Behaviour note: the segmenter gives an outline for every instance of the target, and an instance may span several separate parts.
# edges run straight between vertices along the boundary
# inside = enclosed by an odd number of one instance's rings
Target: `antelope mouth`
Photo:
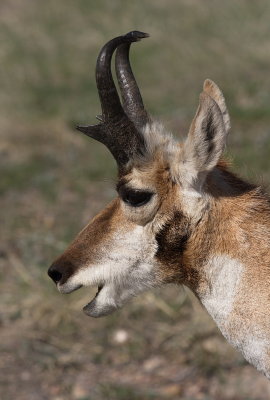
[[[109,295],[108,291],[109,287],[105,283],[99,285],[96,293],[92,300],[83,307],[83,311],[86,315],[97,318],[103,316],[110,314],[118,308],[113,298]],[[57,285],[59,291],[63,294],[68,294],[73,292],[86,285],[80,284],[76,285],[69,283],[71,284]],[[88,286],[93,286],[92,284]]]
[[[116,307],[114,304],[108,303],[107,303],[106,299],[106,295],[102,297],[104,290],[104,285],[98,285],[98,290],[94,298],[87,304],[83,307],[83,312],[88,316],[90,316],[96,318],[108,315],[115,311]],[[104,302],[104,298],[105,296],[105,300]]]
[[[91,304],[90,303],[95,299],[97,298],[102,289],[103,289],[104,285],[100,285],[99,284],[98,289],[96,293],[94,298],[92,298],[94,299],[90,301],[91,302],[87,304]]]
[[[96,293],[92,300],[83,307],[83,309],[84,311],[89,308],[98,297],[100,293],[104,286],[105,285],[98,285],[98,288]]]

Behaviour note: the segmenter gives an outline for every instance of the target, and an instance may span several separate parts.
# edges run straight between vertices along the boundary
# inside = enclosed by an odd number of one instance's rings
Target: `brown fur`
[[[269,279],[265,279],[267,291],[269,282],[270,254],[268,250],[268,245],[270,238],[270,205],[269,200],[259,188],[245,182],[230,172],[223,160],[209,176],[206,184],[207,190],[212,197],[211,211],[205,214],[196,226],[192,226],[190,219],[182,213],[180,202],[177,208],[176,188],[170,177],[168,166],[159,154],[150,165],[145,165],[134,175],[139,175],[147,188],[150,184],[154,186],[159,198],[159,206],[155,218],[154,225],[161,228],[155,228],[158,246],[156,257],[161,265],[159,275],[162,282],[176,282],[187,285],[196,292],[198,287],[203,286],[203,277],[200,273],[200,268],[208,257],[212,254],[220,254],[224,253],[247,262],[251,269],[256,265],[258,256],[266,267],[260,270],[260,276],[252,275],[252,280],[248,285],[260,285],[262,272]],[[76,269],[98,259],[99,245],[109,243],[111,234],[121,225],[127,227],[135,218],[123,213],[118,199],[116,199],[91,221],[76,238],[63,255],[55,261],[59,264],[63,264],[74,273]],[[118,186],[131,184],[134,178],[133,170],[119,178]],[[250,240],[253,247],[239,252],[240,245]],[[269,301],[269,291],[267,295]]]
[[[100,246],[103,246],[110,242],[110,237],[119,223],[119,200],[115,199],[103,210],[81,231],[63,254],[55,261],[53,265],[57,265],[58,271],[65,274],[65,279],[63,283],[73,274],[79,269],[93,262],[99,261],[100,253]]]
[[[125,166],[120,168],[117,186],[118,193],[121,188],[152,191],[151,201],[142,207],[133,207],[125,203],[119,196],[114,200],[89,223],[68,248],[56,261],[51,268],[56,269],[63,277],[60,286],[84,269],[89,270],[88,281],[90,281],[91,267],[95,268],[95,275],[100,264],[106,265],[113,261],[115,268],[123,253],[128,264],[127,273],[120,271],[119,275],[130,292],[134,295],[127,282],[129,274],[136,272],[141,264],[142,271],[149,280],[145,286],[149,287],[171,282],[187,285],[201,300],[212,288],[207,274],[208,262],[212,257],[221,256],[233,260],[244,269],[240,284],[233,300],[233,309],[227,319],[220,324],[226,328],[224,335],[240,348],[250,334],[256,332],[256,338],[262,342],[266,337],[270,344],[270,254],[269,250],[270,236],[270,201],[268,195],[260,188],[245,182],[230,171],[226,162],[220,159],[225,146],[225,141],[229,128],[229,118],[223,96],[217,86],[211,81],[206,81],[198,110],[192,125],[186,142],[182,145],[174,143],[169,136],[163,135],[160,125],[148,125],[144,130],[146,152],[130,160]],[[264,351],[264,365],[257,366],[270,376],[269,348]],[[131,248],[124,249],[119,242],[120,255],[115,252],[112,259],[110,255],[117,247],[119,238]],[[89,315],[100,316],[99,308],[95,304],[88,307]],[[128,241],[130,234],[134,236],[143,249],[136,244]],[[243,333],[241,339],[243,343],[238,344],[239,332]],[[149,263],[148,256],[154,250],[153,258]],[[153,269],[147,276],[149,265],[153,265]],[[140,282],[138,293],[144,286]],[[157,138],[153,139],[156,128]],[[146,243],[139,242],[141,237]],[[106,278],[102,282],[106,287]]]

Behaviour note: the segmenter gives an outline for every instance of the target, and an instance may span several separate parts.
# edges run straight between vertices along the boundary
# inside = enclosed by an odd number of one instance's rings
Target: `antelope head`
[[[148,36],[144,33],[133,31],[123,36],[117,37],[105,44],[98,57],[96,67],[96,82],[101,104],[102,114],[97,125],[79,126],[78,130],[106,145],[117,162],[118,172],[117,197],[84,228],[66,250],[50,267],[48,273],[61,293],[69,293],[83,286],[98,286],[98,291],[94,299],[84,307],[85,313],[93,317],[100,317],[111,313],[142,291],[168,283],[185,284],[191,288],[195,286],[196,272],[191,261],[195,256],[192,245],[200,230],[201,222],[211,207],[211,197],[209,193],[209,181],[214,182],[221,172],[219,162],[224,146],[229,127],[229,120],[223,96],[218,87],[210,80],[205,81],[198,109],[184,143],[179,143],[158,123],[153,121],[146,111],[129,62],[129,50],[132,43]],[[122,100],[120,101],[111,72],[111,59],[115,50],[115,68]]]

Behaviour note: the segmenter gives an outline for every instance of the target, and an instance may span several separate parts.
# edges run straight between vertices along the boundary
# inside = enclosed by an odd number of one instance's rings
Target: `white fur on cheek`
[[[97,298],[97,302],[101,307],[103,302],[107,304],[114,304],[120,307],[126,301],[133,296],[154,285],[153,262],[156,249],[156,242],[146,227],[134,225],[133,230],[128,232],[123,229],[116,232],[114,236],[107,245],[100,248],[100,259],[93,265],[85,267],[72,276],[64,286],[63,290],[68,291],[79,286],[92,286],[105,285]]]
[[[210,204],[209,200],[209,196],[205,193],[201,193],[195,189],[190,187],[191,188],[184,188],[180,185],[178,189],[179,203],[181,203],[181,208],[182,212],[194,222],[198,221],[207,210]]]

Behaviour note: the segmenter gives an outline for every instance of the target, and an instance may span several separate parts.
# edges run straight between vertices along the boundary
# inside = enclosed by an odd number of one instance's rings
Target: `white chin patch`
[[[83,308],[84,313],[89,316],[96,318],[103,317],[101,316],[106,316],[114,312],[117,308],[117,306],[110,304],[98,304],[97,298],[95,298]]]
[[[103,286],[102,285],[98,287],[97,292],[95,296],[88,304],[84,306],[83,310],[86,315],[93,317],[100,317],[108,315],[120,307],[117,303],[115,299],[118,296],[114,287],[110,285]],[[80,288],[84,285],[72,285],[67,283],[63,285],[58,285],[58,289],[60,293],[64,294],[68,294]]]
[[[86,305],[83,309],[84,313],[89,316],[97,318],[100,317],[105,316],[110,314],[120,307],[115,300],[114,297],[115,294],[113,288],[110,286],[106,286],[102,287],[102,286],[98,288],[98,291],[96,295],[93,300]]]
[[[57,284],[57,288],[60,293],[63,294],[67,294],[71,293],[76,290],[80,289],[83,286],[80,284],[73,285],[66,282],[68,283],[66,283],[62,285]]]

